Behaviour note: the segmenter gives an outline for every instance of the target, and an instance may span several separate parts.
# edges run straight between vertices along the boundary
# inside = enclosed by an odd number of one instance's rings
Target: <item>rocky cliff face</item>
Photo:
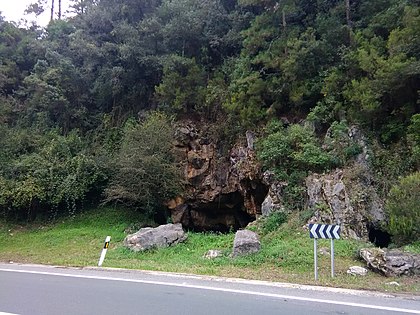
[[[354,172],[358,172],[363,171],[353,168],[346,169],[338,169],[331,173],[327,174],[313,174],[306,179],[307,192],[308,196],[308,207],[314,211],[315,217],[312,219],[317,222],[329,224],[342,224],[342,235],[356,239],[369,239],[369,234],[371,229],[379,229],[379,224],[384,218],[382,204],[372,187],[360,178],[354,178]]]
[[[194,122],[181,124],[177,129],[174,146],[177,159],[183,169],[186,182],[186,189],[183,195],[169,201],[167,205],[170,210],[173,223],[181,223],[186,228],[199,231],[212,230],[222,231],[235,230],[244,227],[260,215],[267,215],[273,211],[288,211],[283,207],[282,192],[287,183],[277,181],[273,173],[269,172],[262,173],[254,152],[252,134],[247,132],[247,145],[236,145],[225,155],[219,154],[220,148],[214,140],[207,134],[205,126],[198,127]],[[343,237],[369,240],[383,246],[388,244],[381,244],[379,238],[390,237],[385,234],[381,236],[380,225],[384,218],[383,203],[375,191],[373,177],[369,168],[369,154],[365,140],[356,127],[348,129],[348,140],[358,144],[362,152],[356,156],[353,163],[342,169],[337,169],[326,174],[312,174],[306,178],[307,200],[307,208],[315,213],[312,222],[331,224],[341,224]]]
[[[182,223],[184,227],[200,231],[207,230],[227,231],[231,229],[235,230],[244,227],[261,214],[261,205],[266,195],[268,190],[261,180],[260,167],[256,159],[253,147],[253,138],[251,133],[247,133],[247,146],[235,145],[225,157],[219,154],[219,146],[207,135],[204,127],[198,128],[193,122],[183,124],[177,128],[175,146],[175,154],[183,170],[186,181],[186,190],[184,194],[168,202],[168,207],[171,212],[171,218],[174,223]]]
[[[374,181],[369,166],[369,158],[368,149],[365,140],[356,127],[351,127],[348,132],[348,137],[353,141],[360,145],[362,152],[356,156],[355,161],[348,166],[342,169],[337,169],[327,174],[312,174],[306,178],[307,196],[308,194],[307,207],[314,211],[314,215],[313,222],[337,224],[341,224],[342,228],[342,235],[346,237],[369,240],[376,243],[381,246],[387,246],[386,238],[390,236],[380,231],[380,224],[385,218],[383,207],[383,202],[374,189]]]

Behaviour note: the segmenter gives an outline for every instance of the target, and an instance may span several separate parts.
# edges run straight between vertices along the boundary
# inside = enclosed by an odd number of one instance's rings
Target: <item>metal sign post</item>
[[[309,223],[310,237],[314,239],[314,266],[315,280],[318,281],[318,273],[317,250],[317,238],[327,239],[331,239],[331,276],[334,277],[334,239],[340,239],[340,226],[338,225],[311,224]]]
[[[318,266],[317,259],[317,240],[318,239],[314,238],[314,267],[315,281],[319,280],[318,279],[318,268],[317,264]]]
[[[334,277],[334,239],[331,239],[331,277]]]
[[[105,258],[106,253],[108,248],[109,248],[109,244],[111,237],[109,236],[107,236],[105,240],[104,246],[102,250],[100,258],[98,264],[99,268],[101,266]]]

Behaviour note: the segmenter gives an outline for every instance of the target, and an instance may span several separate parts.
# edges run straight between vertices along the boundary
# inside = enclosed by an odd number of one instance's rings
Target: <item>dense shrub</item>
[[[420,172],[417,172],[401,179],[398,184],[394,185],[390,191],[386,205],[386,211],[389,217],[388,231],[393,235],[393,241],[398,244],[404,244],[413,242],[420,239]]]
[[[303,186],[303,180],[309,171],[318,172],[328,169],[334,165],[334,158],[322,148],[313,131],[308,127],[297,124],[285,127],[278,121],[272,121],[268,126],[267,131],[267,135],[259,141],[257,154],[265,169],[273,170],[279,180],[288,182],[284,192],[285,201],[289,208],[294,209],[302,208],[304,198],[303,194],[305,190]]]
[[[420,114],[416,114],[411,117],[411,123],[408,128],[407,138],[408,141],[410,146],[412,159],[414,164],[416,164],[417,168],[420,168]]]
[[[262,231],[267,234],[276,230],[284,223],[287,221],[287,215],[283,212],[274,212],[267,216],[263,222],[262,227]]]
[[[346,164],[350,160],[355,157],[363,151],[362,147],[353,139],[349,135],[349,127],[346,121],[334,121],[330,126],[328,130],[327,134],[325,138],[325,146],[328,152],[334,157],[335,163],[341,166]]]
[[[137,208],[144,213],[151,215],[156,214],[162,207],[164,202],[174,196],[179,192],[180,184],[180,176],[172,154],[173,129],[169,119],[166,115],[159,113],[151,113],[143,123],[128,122],[125,135],[115,166],[115,172],[112,177],[110,184],[105,191],[106,195],[105,202],[119,202],[125,205]]]
[[[1,149],[4,157],[4,162],[0,167],[0,210],[6,217],[20,219],[33,219],[38,215],[55,215],[59,213],[74,214],[78,206],[87,202],[86,197],[91,190],[101,185],[105,178],[102,168],[97,163],[95,159],[87,150],[87,145],[78,134],[76,130],[64,137],[53,130],[43,135],[37,134],[35,130],[31,136],[29,131],[15,130],[9,130],[10,138]],[[14,146],[8,144],[14,140],[18,140],[18,144]]]

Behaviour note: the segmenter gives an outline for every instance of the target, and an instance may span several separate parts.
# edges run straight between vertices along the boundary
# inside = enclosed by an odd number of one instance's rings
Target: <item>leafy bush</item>
[[[51,210],[50,214],[55,215],[60,212],[73,215],[78,205],[87,202],[87,193],[101,185],[105,178],[104,174],[94,158],[87,150],[87,145],[75,130],[66,136],[62,136],[53,130],[41,136],[34,131],[30,138],[30,131],[22,132],[22,130],[9,130],[10,139],[25,140],[14,146],[7,142],[1,151],[7,157],[0,167],[0,212],[11,218],[22,219],[34,219],[38,214],[45,215]]]
[[[173,197],[179,192],[180,186],[180,175],[171,150],[172,149],[173,129],[169,119],[166,115],[156,112],[150,114],[145,121],[140,124],[129,122],[117,160],[110,184],[105,191],[106,197],[105,202],[119,202],[128,206],[134,207],[139,209],[146,214],[151,215],[158,213],[165,201]]]
[[[327,169],[332,165],[333,159],[327,152],[323,150],[317,140],[313,131],[305,126],[294,124],[287,128],[278,129],[264,138],[260,143],[259,152],[259,156],[266,168],[273,168],[280,171],[288,172],[295,169],[309,171],[321,171]]]
[[[412,159],[419,169],[420,167],[420,114],[416,114],[411,117],[411,123],[408,128],[407,139],[410,145],[412,155]]]
[[[394,185],[391,190],[386,205],[386,211],[389,217],[388,231],[393,235],[393,241],[398,244],[405,244],[413,242],[420,238],[420,172],[417,172],[401,179],[398,184]]]
[[[334,121],[330,126],[329,130],[325,138],[326,149],[334,158],[336,165],[343,165],[350,160],[355,157],[359,154],[362,153],[363,149],[356,141],[349,136],[349,127],[346,121]]]
[[[160,108],[170,113],[179,114],[184,114],[196,110],[198,104],[203,104],[205,100],[205,73],[196,62],[195,60],[173,55],[169,59],[164,68],[163,78],[161,83],[156,88],[156,96],[160,105]]]
[[[287,214],[283,212],[278,212],[278,211],[270,214],[264,221],[262,227],[262,231],[266,234],[274,231],[278,229],[281,225],[287,221]]]
[[[284,181],[288,183],[284,190],[284,200],[287,206],[292,209],[298,209],[303,206],[304,194],[303,180],[309,171],[323,171],[330,168],[334,165],[334,158],[320,146],[314,133],[310,128],[296,124],[289,127],[284,127],[277,121],[272,121],[267,128],[267,136],[261,139],[258,144],[257,151],[258,156],[265,169],[273,170],[279,180]]]
[[[378,186],[378,191],[383,198],[386,198],[390,190],[397,183],[399,176],[406,176],[415,171],[413,162],[410,158],[410,150],[404,143],[400,142],[385,147],[377,141],[372,141],[372,150],[373,152],[372,165],[375,172],[375,176]]]

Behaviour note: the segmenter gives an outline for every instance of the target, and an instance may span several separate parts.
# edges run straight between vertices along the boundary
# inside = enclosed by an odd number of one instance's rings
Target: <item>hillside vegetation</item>
[[[163,202],[182,191],[182,178],[171,155],[170,138],[174,121],[187,118],[215,125],[215,137],[228,145],[247,130],[254,130],[258,136],[257,153],[264,168],[274,170],[279,179],[290,183],[287,193],[287,206],[293,209],[302,209],[302,180],[308,172],[320,172],[344,165],[358,153],[359,147],[344,145],[339,153],[322,145],[322,139],[328,129],[338,136],[350,125],[359,125],[373,149],[371,164],[382,197],[386,199],[393,186],[392,197],[389,203],[390,229],[398,242],[407,243],[418,238],[419,199],[420,133],[420,9],[417,0],[176,0],[124,0],[71,0],[73,17],[52,20],[45,29],[35,24],[25,27],[6,21],[0,15],[0,214],[7,221],[50,220],[63,215],[74,215],[83,208],[95,206],[103,202],[123,204],[151,217],[162,213]],[[29,8],[30,13],[43,11],[43,0]],[[404,205],[410,208],[410,216],[405,215]],[[403,194],[400,189],[410,189],[413,193]],[[401,204],[399,200],[408,197],[411,201]],[[406,219],[395,224],[400,215]]]

